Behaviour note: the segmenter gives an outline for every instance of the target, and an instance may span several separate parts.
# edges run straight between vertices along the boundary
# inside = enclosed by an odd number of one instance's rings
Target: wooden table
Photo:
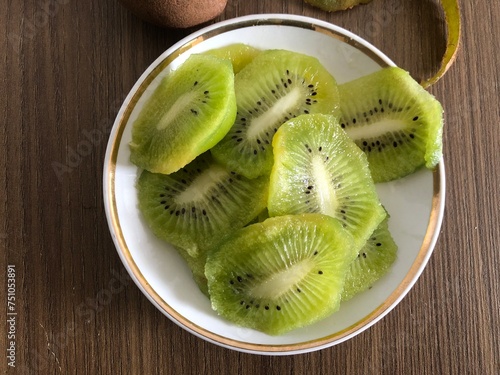
[[[500,204],[500,72],[498,58],[500,47],[500,1],[461,2],[464,22],[461,54],[449,73],[430,89],[447,110],[444,147],[447,181],[446,211],[439,241],[425,271],[407,297],[378,324],[343,344],[314,353],[282,357],[267,357],[234,352],[205,342],[180,328],[159,312],[126,277],[108,230],[102,199],[102,168],[108,133],[121,102],[143,70],[164,50],[197,28],[186,30],[160,29],[135,18],[115,0],[103,1],[48,0],[44,2],[24,1],[4,1],[0,7],[0,144],[0,228],[1,268],[1,371],[11,374],[370,374],[500,374]],[[437,1],[404,1],[403,11],[394,12],[403,0],[377,0],[346,12],[328,14],[303,4],[302,0],[230,0],[226,10],[216,21],[253,13],[287,13],[311,16],[342,26],[373,43],[418,79],[436,71],[445,46],[445,26]],[[15,265],[16,306],[15,341],[17,369],[6,367],[7,337],[7,265]],[[93,128],[104,134],[85,150],[82,141]],[[53,163],[61,163],[70,167],[58,176]],[[112,283],[116,293],[102,294]]]

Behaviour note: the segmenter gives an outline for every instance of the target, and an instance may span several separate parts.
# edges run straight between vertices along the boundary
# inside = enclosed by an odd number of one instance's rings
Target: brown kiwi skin
[[[146,21],[161,27],[174,28],[187,28],[201,24],[211,20],[220,15],[224,10],[227,4],[227,0],[120,0],[121,3],[137,16]]]

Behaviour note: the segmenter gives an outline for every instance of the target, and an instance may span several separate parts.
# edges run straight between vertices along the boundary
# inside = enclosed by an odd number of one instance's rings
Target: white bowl
[[[438,237],[444,209],[445,178],[443,161],[434,171],[424,169],[401,180],[377,185],[380,198],[390,215],[390,230],[399,248],[398,258],[389,273],[367,291],[342,304],[339,311],[321,322],[280,336],[271,336],[249,329],[238,327],[218,316],[211,308],[209,300],[198,290],[185,263],[172,247],[156,238],[145,223],[138,209],[135,185],[138,170],[129,160],[129,146],[132,124],[143,104],[163,76],[180,64],[191,54],[234,43],[243,42],[262,49],[281,48],[316,56],[341,84],[393,64],[390,59],[370,44],[350,32],[328,23],[307,17],[277,14],[242,17],[222,22],[203,29],[183,39],[164,52],[143,74],[129,93],[118,114],[110,135],[104,166],[104,195],[106,212],[111,233],[121,260],[137,285],[155,306],[174,322],[188,331],[210,342],[232,349],[250,353],[280,355],[303,353],[321,349],[343,342],[373,325],[388,313],[406,294],[416,281],[427,263]]]

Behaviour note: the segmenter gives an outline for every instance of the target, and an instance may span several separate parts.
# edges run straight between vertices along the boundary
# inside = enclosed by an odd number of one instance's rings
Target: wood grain
[[[146,67],[164,50],[197,28],[186,30],[161,29],[138,20],[115,0],[99,1],[54,0],[43,2],[5,0],[0,7],[0,125],[0,213],[1,280],[0,300],[6,306],[6,265],[16,265],[17,369],[8,369],[3,358],[0,362],[1,372],[16,374],[242,374],[500,374],[500,208],[500,125],[500,74],[497,57],[500,46],[500,2],[462,2],[464,35],[462,49],[455,65],[430,91],[442,102],[446,112],[444,150],[447,178],[446,210],[441,236],[427,268],[406,298],[380,323],[341,345],[310,354],[284,357],[258,356],[234,352],[209,344],[176,326],[155,309],[128,278],[114,248],[105,219],[102,195],[102,167],[109,130],[122,100]],[[443,15],[436,1],[377,0],[346,12],[328,14],[296,0],[230,0],[225,12],[215,21],[255,13],[286,13],[307,15],[335,23],[367,39],[415,77],[429,76],[437,70],[445,47]],[[6,307],[2,310],[0,350],[6,353]],[[43,3],[51,5],[44,13]]]

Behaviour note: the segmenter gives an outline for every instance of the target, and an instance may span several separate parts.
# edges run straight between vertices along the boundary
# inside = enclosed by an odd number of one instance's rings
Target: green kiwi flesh
[[[434,168],[441,158],[443,115],[441,104],[402,69],[387,68],[339,86],[317,59],[293,52],[281,50],[260,51],[244,44],[235,44],[189,57],[184,64],[163,79],[134,122],[130,145],[132,162],[143,169],[137,184],[140,211],[154,234],[172,245],[186,261],[199,288],[211,301],[213,309],[233,323],[276,336],[321,320],[337,310],[340,303],[369,288],[388,271],[396,259],[397,247],[388,229],[388,215],[378,199],[374,183],[389,181],[406,176],[421,167]]]
[[[346,132],[367,155],[374,182],[384,182],[400,178],[412,173],[424,165],[431,169],[436,166],[442,155],[442,142],[443,110],[441,104],[415,81],[406,71],[395,67],[389,67],[339,86],[342,113],[341,124]]]
[[[229,60],[232,64],[234,73],[237,74],[257,56],[261,51],[261,50],[246,44],[240,43],[235,43],[222,47],[210,50],[204,53],[215,56],[220,58]]]
[[[386,216],[386,212],[380,202],[373,182],[365,155],[344,132],[340,126],[336,117],[329,115],[315,114],[300,116],[287,122],[280,127],[273,140],[274,156],[274,164],[270,178],[268,209],[270,216],[305,213],[319,213],[331,216],[340,222],[353,236],[355,245],[353,252],[356,255],[363,244]]]
[[[373,0],[305,0],[305,2],[324,10],[330,12],[349,9],[359,4],[365,4],[370,2]]]
[[[208,298],[210,298],[208,290],[208,286],[207,281],[204,270],[206,261],[206,254],[200,254],[200,256],[192,256],[185,250],[183,248],[174,246],[175,250],[180,254],[185,261],[191,271],[192,277],[201,292]]]
[[[261,53],[235,76],[235,86],[237,106],[236,121],[225,137],[210,151],[218,161],[225,164],[231,169],[249,178],[253,178],[270,172],[273,162],[272,138],[282,123],[303,113],[339,113],[339,101],[336,81],[316,58],[294,52],[281,50],[268,50]]]
[[[209,253],[205,269],[212,306],[218,313],[237,325],[255,329],[271,335],[278,335],[315,322],[330,315],[338,309],[346,272],[352,259],[349,250],[352,245],[352,237],[333,219],[325,215],[313,214],[304,214],[270,218],[261,223],[253,224],[238,231],[219,245],[215,250]]]
[[[378,280],[387,273],[396,259],[398,248],[389,231],[388,224],[388,216],[374,232],[360,251],[357,258],[353,261],[347,273],[344,289],[342,293],[342,301],[347,301],[357,294],[368,289]]]
[[[137,183],[139,207],[146,221],[156,236],[185,251],[193,258],[203,257],[210,247],[214,246],[228,234],[245,225],[255,217],[265,208],[268,190],[268,178],[261,178],[250,180],[229,170],[213,161],[209,153],[204,153],[188,165],[176,172],[169,175],[159,174],[143,171]]]
[[[164,78],[143,107],[133,125],[132,132],[132,139],[129,145],[131,150],[131,161],[138,166],[151,172],[169,174],[178,170],[212,147],[223,138],[234,122],[236,111],[233,70],[230,61],[207,55],[192,55],[180,66]]]

